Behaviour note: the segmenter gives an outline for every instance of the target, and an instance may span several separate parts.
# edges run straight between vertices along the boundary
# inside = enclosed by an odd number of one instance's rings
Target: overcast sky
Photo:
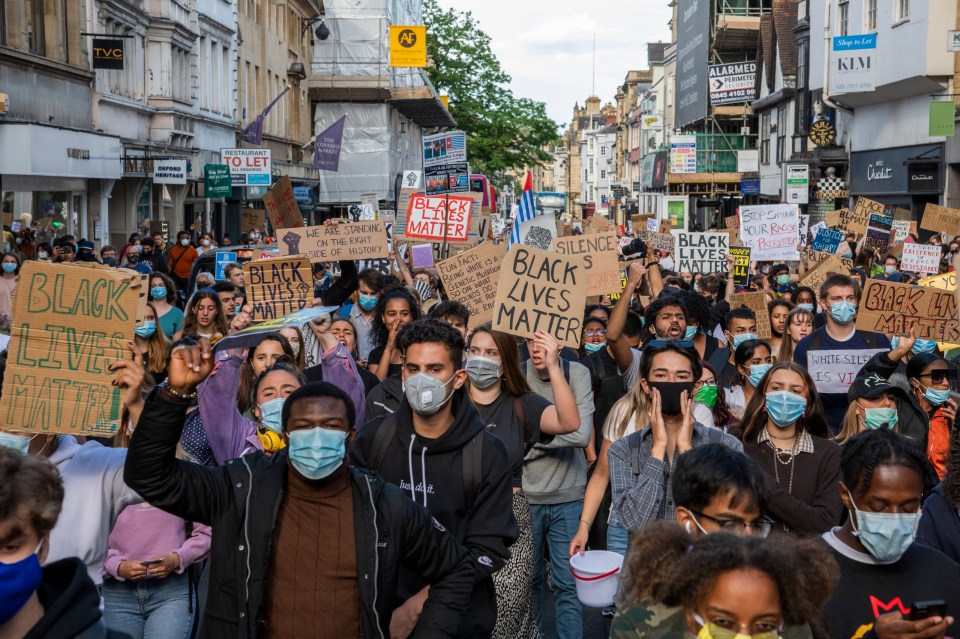
[[[629,69],[646,69],[646,42],[669,41],[668,21],[671,12],[665,0],[440,0],[440,6],[471,11],[481,27],[492,39],[492,48],[507,73],[512,76],[512,88],[515,95],[545,102],[549,116],[563,125],[570,124],[574,102],[582,103],[591,94],[592,79],[593,37],[596,33],[596,93],[604,103],[614,100],[617,86],[622,84]]]

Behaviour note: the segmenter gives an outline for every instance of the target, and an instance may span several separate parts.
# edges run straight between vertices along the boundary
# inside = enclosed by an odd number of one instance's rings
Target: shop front
[[[8,151],[0,156],[0,184],[4,225],[18,220],[33,228],[39,241],[51,241],[66,234],[98,240],[103,233],[100,216],[114,184],[122,176],[121,141],[116,137],[36,124],[11,122],[0,125],[0,147]]]
[[[885,204],[909,210],[913,220],[920,221],[926,203],[941,204],[944,190],[944,145],[939,143],[856,152],[851,153],[849,179],[850,198],[863,196]],[[920,239],[925,240],[932,234],[928,231],[920,230]]]

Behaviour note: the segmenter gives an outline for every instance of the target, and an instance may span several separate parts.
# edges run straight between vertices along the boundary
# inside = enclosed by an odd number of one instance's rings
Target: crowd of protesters
[[[806,246],[798,264],[753,263],[748,286],[735,285],[733,256],[722,273],[674,272],[671,254],[653,250],[623,265],[627,282],[614,303],[607,297],[584,308],[580,349],[564,347],[547,331],[520,338],[471,321],[470,300],[450,299],[435,269],[411,269],[398,249],[390,274],[349,261],[314,266],[315,305],[336,309],[306,323],[266,334],[248,348],[213,349],[216,341],[253,325],[240,264],[227,265],[220,279],[193,266],[203,253],[217,248],[213,235],[180,231],[170,246],[162,235],[132,235],[120,250],[67,236],[25,253],[14,248],[0,256],[0,314],[14,323],[16,281],[24,259],[99,263],[148,275],[149,299],[126,358],[112,365],[125,400],[122,424],[113,439],[8,430],[0,433],[0,637],[344,637],[581,638],[585,619],[569,559],[588,550],[608,549],[624,556],[615,603],[604,610],[613,637],[916,639],[960,636],[960,435],[955,427],[957,368],[946,345],[920,338],[912,327],[893,335],[857,329],[861,291],[869,278],[909,283],[930,275],[902,272],[896,254],[864,249],[855,236],[842,245],[856,266],[827,276],[815,290],[804,285]],[[847,386],[815,382],[810,363],[822,351],[873,353]],[[737,297],[761,290],[769,301],[763,321]],[[957,242],[945,243],[941,273],[951,270]]]

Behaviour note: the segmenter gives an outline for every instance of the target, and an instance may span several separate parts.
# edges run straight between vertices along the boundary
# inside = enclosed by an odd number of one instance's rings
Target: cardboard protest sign
[[[957,314],[957,305],[953,292],[936,288],[923,287],[872,279],[868,279],[861,298],[856,323],[858,329],[890,334],[897,333],[906,333],[913,329],[917,338],[931,339],[940,342],[960,342],[960,321]]]
[[[259,209],[243,208],[241,220],[241,233],[248,233],[253,230],[257,229],[262,231],[266,229],[265,222],[265,212]]]
[[[752,258],[756,261],[798,260],[799,256],[797,251],[799,227],[799,217],[796,205],[788,204],[741,206],[739,210],[740,220],[740,238],[744,246],[752,248]]]
[[[864,248],[884,250],[888,246],[893,220],[884,214],[870,213],[869,220],[864,243]]]
[[[912,213],[909,209],[905,209],[898,207],[893,207],[893,217],[895,221],[907,220],[906,221],[912,220]]]
[[[112,384],[117,373],[109,369],[113,363],[131,358],[127,343],[134,339],[134,329],[145,308],[147,287],[146,278],[133,270],[55,264],[39,261],[27,261],[21,268],[14,301],[13,324],[0,406],[0,421],[5,429],[31,432],[112,436],[120,426],[125,390]]]
[[[547,331],[563,346],[579,348],[583,311],[587,295],[587,280],[582,258],[561,256],[551,252],[523,245],[514,245],[507,254],[499,277],[493,317],[493,328],[519,337],[533,337],[536,331]]]
[[[308,257],[294,256],[249,261],[242,265],[246,287],[246,303],[252,307],[252,321],[256,323],[267,320],[273,320],[308,307],[314,301],[312,267]]]
[[[768,309],[768,303],[766,295],[761,291],[742,293],[734,295],[730,301],[731,309],[745,306],[753,310],[756,316],[757,328],[757,334],[760,339],[770,339],[772,336],[771,326]]]
[[[936,245],[929,245],[917,243],[908,243],[903,246],[902,256],[900,268],[901,271],[911,271],[921,273],[935,273],[939,272],[939,268],[941,256],[941,247]]]
[[[904,241],[910,233],[911,221],[907,220],[900,220],[894,219],[892,223],[891,228],[894,243],[899,243]]]
[[[667,251],[672,253],[675,249],[675,236],[671,233],[649,233],[648,236],[647,243],[649,247],[655,250]]]
[[[694,232],[676,231],[676,250],[675,259],[678,272],[685,272],[706,274],[715,272],[723,273],[727,270],[725,256],[729,249],[729,237],[727,233],[707,232]]]
[[[748,247],[729,247],[729,253],[735,258],[734,271],[734,284],[741,286],[748,286],[750,277],[749,268],[751,257],[751,249]]]
[[[953,292],[957,290],[957,280],[956,271],[919,280],[916,284],[922,287],[930,287],[937,288]],[[942,352],[956,348],[960,348],[960,344],[945,342],[938,342],[938,346]]]
[[[841,218],[848,231],[855,232],[859,235],[866,233],[871,214],[875,214],[885,217],[889,217],[886,213],[886,206],[879,202],[861,196],[857,198],[854,208],[847,220]]]
[[[619,278],[618,243],[615,231],[610,230],[604,233],[599,233],[556,238],[553,242],[553,249],[557,254],[567,256],[578,256],[582,258],[586,270],[587,286],[587,295],[602,295],[618,291]]]
[[[289,176],[282,176],[273,187],[263,195],[263,201],[272,226],[275,230],[280,229],[305,227],[302,216]]]
[[[290,229],[282,228],[276,231],[281,256],[303,255],[309,258],[312,263],[342,260],[370,259],[391,257],[388,249],[387,236],[384,221],[365,221],[328,226],[316,226]]]
[[[803,214],[798,216],[799,223],[798,234],[799,243],[805,246],[808,244],[809,214]]]
[[[837,273],[847,275],[852,264],[851,259],[849,267],[845,264],[843,260],[834,254],[820,253],[821,258],[813,268],[806,272],[798,281],[798,285],[810,287],[814,292],[816,296],[819,296],[819,290],[824,281],[832,274]]]
[[[920,228],[926,230],[948,234],[952,236],[957,235],[960,228],[960,209],[956,209],[945,207],[931,203],[927,203],[921,217]]]
[[[846,230],[844,229],[839,229],[842,220],[845,216],[849,216],[849,209],[839,209],[825,213],[825,222],[828,227],[840,230]]]
[[[254,347],[260,343],[266,335],[288,327],[300,327],[312,321],[331,317],[331,313],[338,310],[334,305],[325,307],[309,307],[291,314],[256,324],[217,341],[214,347],[214,352],[238,348],[247,348]]]
[[[465,304],[470,311],[471,326],[477,326],[489,322],[493,319],[494,307],[497,291],[497,282],[501,274],[501,267],[506,248],[505,243],[484,242],[455,256],[437,263],[437,268],[448,296]]]
[[[811,245],[811,250],[829,253],[835,253],[839,245],[845,239],[845,232],[828,228],[824,228],[819,230]]]
[[[615,303],[618,301],[622,294],[622,292],[626,285],[627,281],[627,273],[626,269],[622,269],[619,274],[619,288],[617,292],[609,294],[608,296],[611,301]],[[644,308],[650,303],[645,301]]]
[[[401,188],[397,204],[395,224],[395,230],[394,232],[397,237],[403,237],[404,230],[406,225],[406,221],[411,199],[414,194],[423,192],[415,188]]]
[[[886,352],[890,349],[855,349],[853,350],[811,350],[807,352],[807,368],[819,392],[824,393],[836,394],[841,393],[846,394],[862,367],[878,352]]]
[[[808,263],[813,264],[817,264],[830,257],[836,257],[839,261],[843,269],[848,269],[841,271],[846,274],[847,270],[853,268],[854,262],[852,258],[841,257],[834,253],[828,253],[819,251],[807,250]]]
[[[584,224],[592,227],[596,232],[601,233],[605,232],[609,230],[610,224],[608,219],[600,215],[594,214],[585,220]]]
[[[415,194],[411,196],[403,234],[406,238],[456,243],[469,241],[470,218],[473,201],[471,197],[453,196],[430,196]]]

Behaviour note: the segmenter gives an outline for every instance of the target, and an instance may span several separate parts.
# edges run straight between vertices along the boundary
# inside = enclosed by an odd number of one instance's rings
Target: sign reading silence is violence
[[[118,373],[110,368],[114,363],[132,357],[127,343],[133,341],[135,327],[142,319],[146,306],[146,277],[130,270],[27,261],[21,269],[15,298],[14,317],[0,408],[4,428],[30,432],[112,436],[120,426],[125,390],[112,384]]]

